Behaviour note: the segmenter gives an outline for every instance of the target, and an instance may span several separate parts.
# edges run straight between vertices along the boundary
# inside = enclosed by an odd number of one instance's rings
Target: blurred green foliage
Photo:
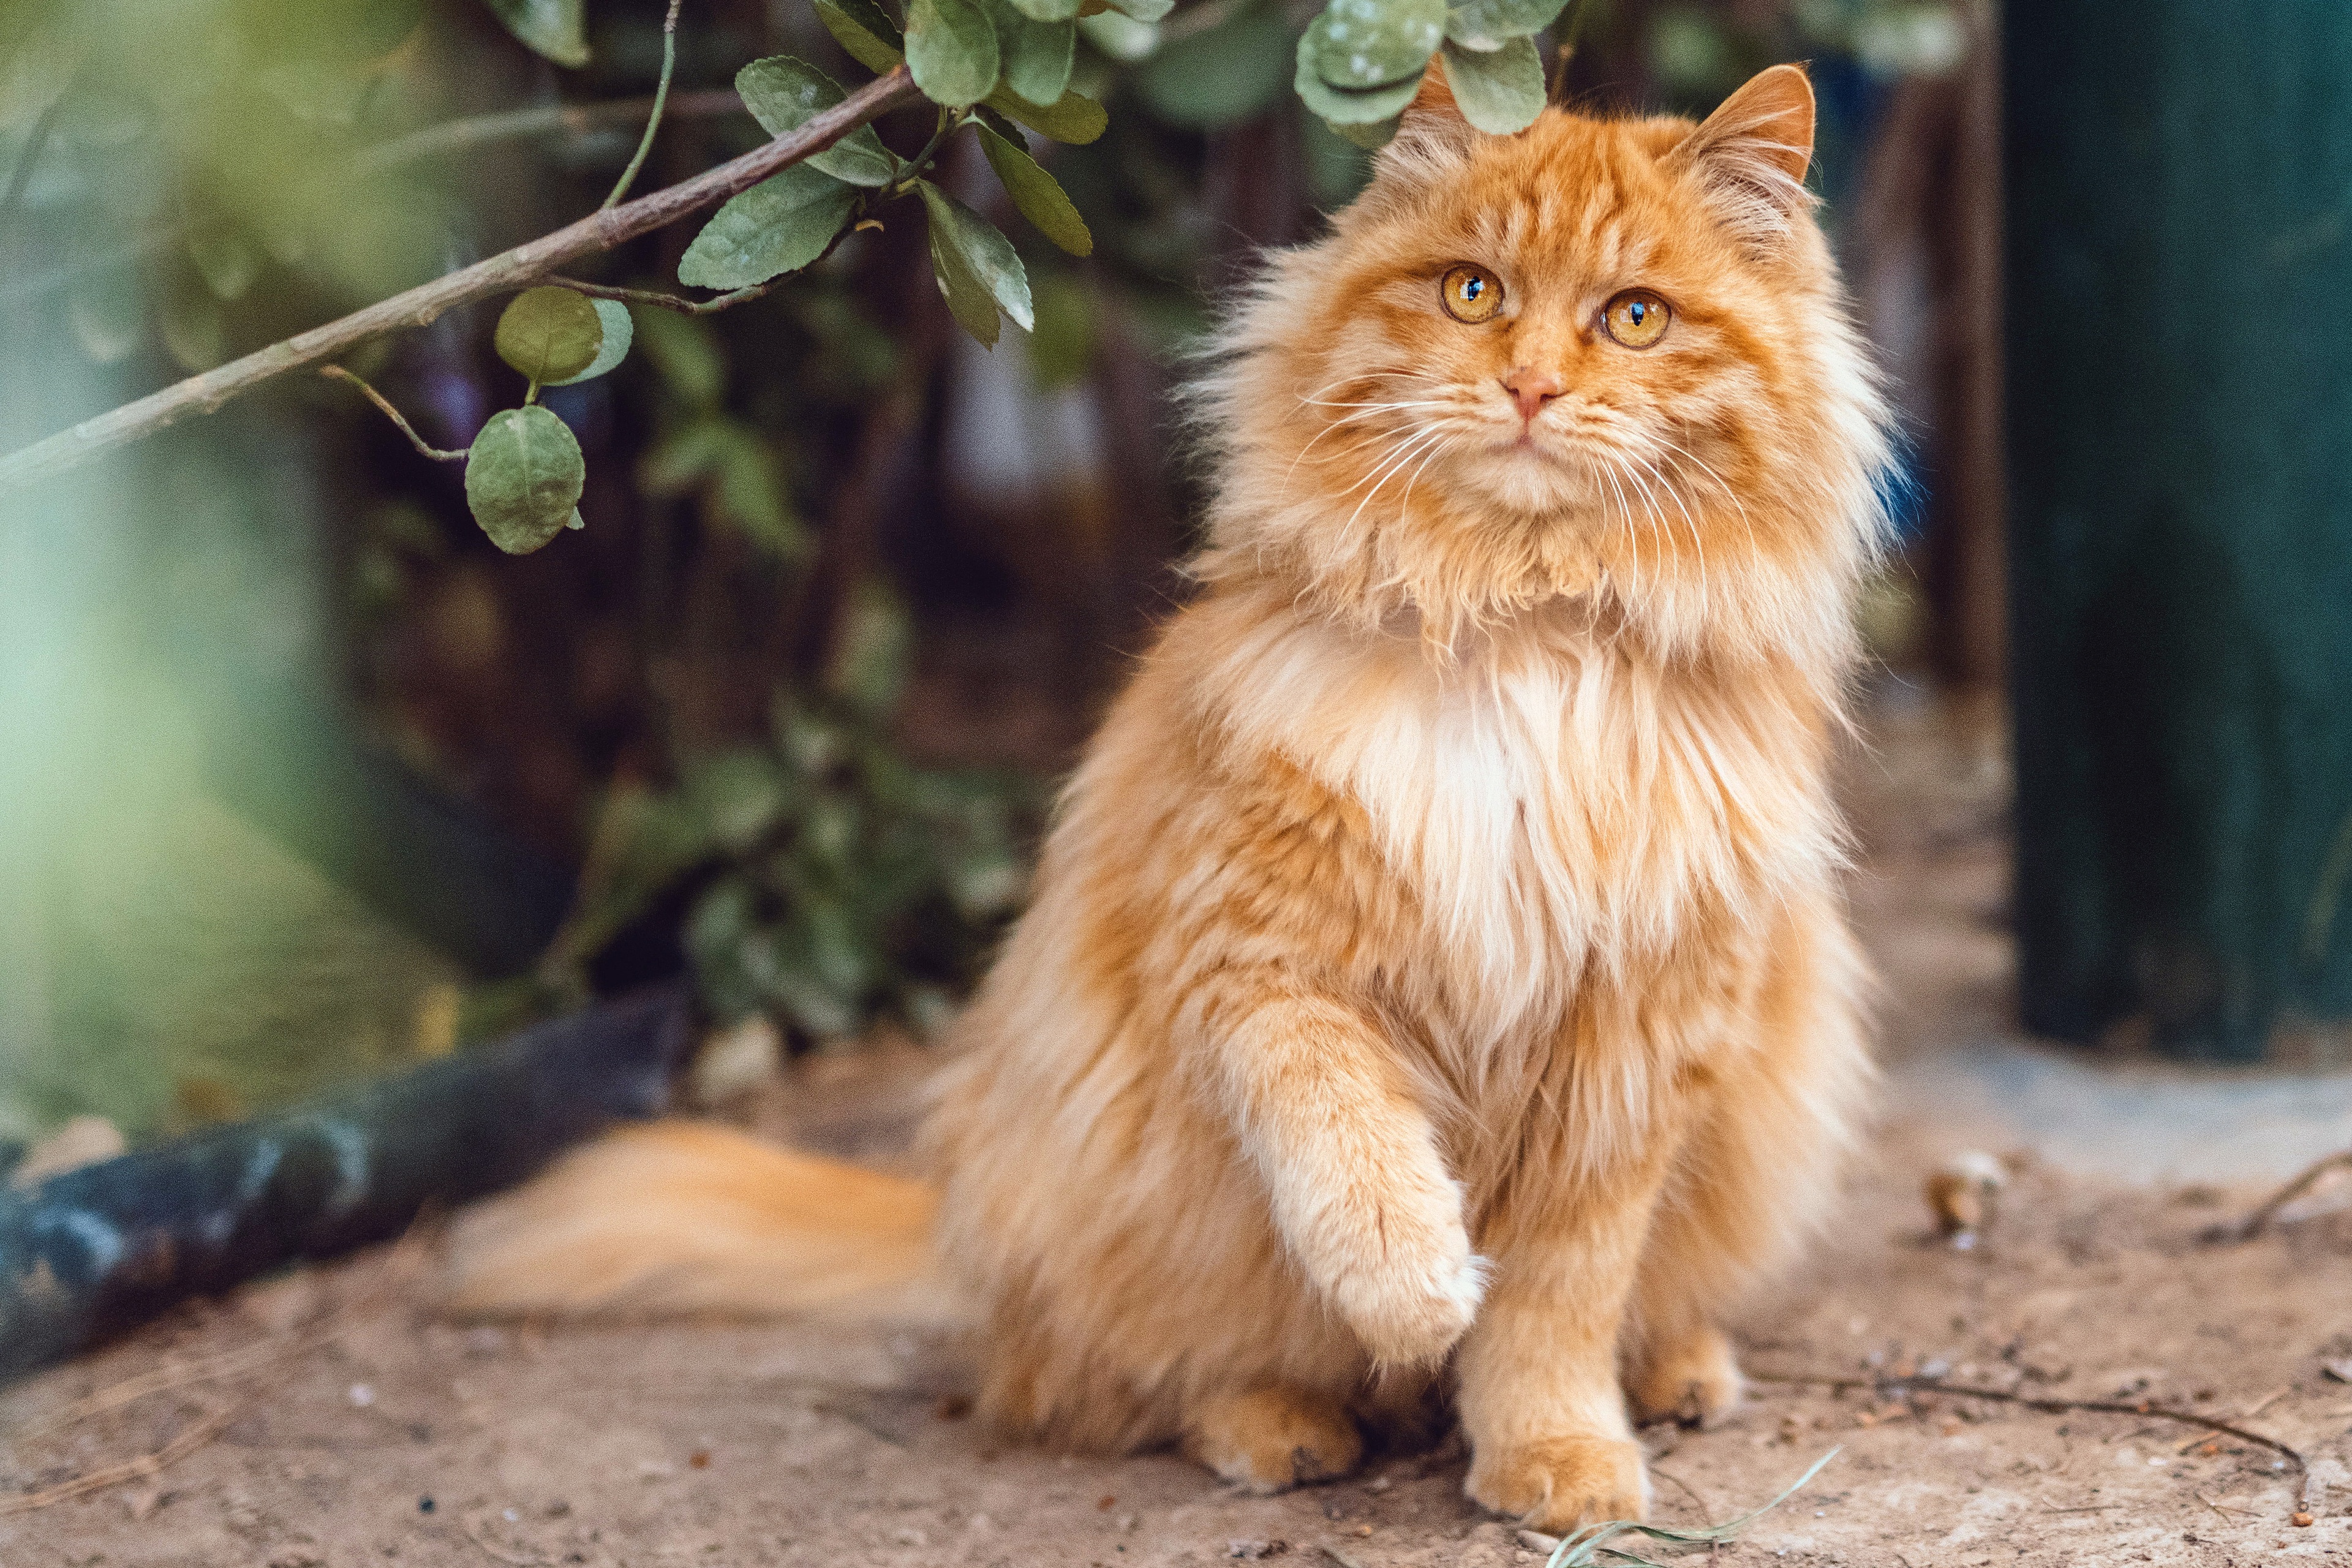
[[[352,701],[373,739],[439,790],[584,873],[571,919],[530,975],[474,975],[477,1028],[689,962],[715,1014],[771,1011],[803,1038],[853,1034],[877,1015],[929,1026],[976,973],[1023,887],[1045,792],[1169,595],[1195,500],[1165,406],[1179,353],[1259,247],[1296,242],[1360,188],[1385,125],[1433,63],[1504,126],[1544,96],[1699,110],[1757,65],[1811,54],[1879,79],[1948,66],[1959,35],[1948,7],[1893,0],[1182,0],[685,1],[669,39],[658,0],[19,0],[0,11],[0,439],[8,447],[565,224],[609,196],[670,59],[673,98],[637,188],[673,184],[763,141],[906,55],[931,97],[697,226],[640,238],[586,271],[597,286],[677,294],[681,281],[761,291],[720,315],[530,294],[418,326],[351,361],[437,447],[464,448],[497,417],[577,445],[551,470],[528,448],[488,504],[536,554],[510,560],[471,521],[463,473],[425,459],[346,387],[293,389],[163,442],[152,465],[38,515],[39,551],[0,538],[18,669],[163,670],[177,681],[299,679]],[[231,1097],[247,1103],[440,1044],[453,963],[307,882],[236,830],[198,834],[215,861],[173,847],[171,822],[214,822],[213,787],[177,762],[152,767],[158,803],[121,841],[157,845],[139,877],[121,859],[32,851],[68,837],[21,798],[0,807],[0,881],[65,880],[75,910],[70,1007],[17,1007],[62,948],[0,906],[0,1013],[47,1019],[0,1046],[40,1068],[39,1118],[92,1104],[143,1126],[181,1117],[171,1086],[259,1062]],[[148,712],[26,675],[0,778],[71,797],[89,770],[47,760],[75,710],[129,727]],[[124,945],[238,982],[190,988],[176,966],[110,991]],[[133,1084],[108,1051],[171,1056],[181,1038],[204,1047]],[[221,1022],[276,973],[286,989],[241,1033]],[[317,911],[303,952],[257,905]],[[152,943],[142,900],[203,941]],[[140,997],[136,1029],[91,999]],[[179,902],[162,884],[243,890]]]

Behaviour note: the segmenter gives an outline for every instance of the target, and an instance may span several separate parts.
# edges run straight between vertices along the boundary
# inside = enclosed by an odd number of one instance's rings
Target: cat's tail
[[[935,1261],[930,1234],[938,1194],[924,1183],[785,1149],[713,1124],[674,1120],[623,1129],[570,1153],[531,1183],[461,1215],[452,1238],[450,1310],[467,1316],[658,1317],[765,1317],[818,1310],[867,1318],[941,1322],[960,1316]]]

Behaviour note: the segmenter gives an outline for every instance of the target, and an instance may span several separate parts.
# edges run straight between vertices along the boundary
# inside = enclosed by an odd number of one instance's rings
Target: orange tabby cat
[[[984,1413],[1055,1443],[1117,1449],[1176,1441],[1222,1476],[1263,1489],[1348,1472],[1374,1427],[1450,1393],[1471,1446],[1470,1496],[1548,1530],[1645,1511],[1647,1481],[1628,1413],[1705,1416],[1737,1398],[1740,1376],[1716,1315],[1817,1211],[1868,1071],[1856,997],[1864,977],[1835,886],[1841,836],[1825,776],[1854,651],[1847,600],[1878,532],[1885,417],[1804,189],[1814,105],[1800,69],[1759,75],[1706,121],[1590,119],[1555,110],[1507,139],[1474,133],[1440,89],[1427,89],[1327,239],[1276,258],[1234,318],[1201,404],[1221,465],[1200,596],[1170,624],[1070,784],[1025,916],[976,999],[927,1127],[936,1191],[680,1124],[609,1139],[474,1223],[462,1249],[460,1301],[478,1310],[797,1306],[923,1274],[935,1256],[975,1316]]]

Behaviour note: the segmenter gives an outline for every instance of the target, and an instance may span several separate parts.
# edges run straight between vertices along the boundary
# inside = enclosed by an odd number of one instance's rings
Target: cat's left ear
[[[1751,243],[1769,245],[1787,235],[1792,216],[1814,201],[1803,184],[1814,145],[1815,98],[1803,68],[1786,64],[1767,68],[1733,93],[1695,131],[1666,155],[1666,165],[1696,176],[1727,225]]]

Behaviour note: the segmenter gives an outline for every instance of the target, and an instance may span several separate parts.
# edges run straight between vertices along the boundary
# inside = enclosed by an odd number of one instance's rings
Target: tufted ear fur
[[[1787,233],[1790,216],[1814,200],[1802,183],[1814,148],[1815,100],[1803,68],[1786,64],[1768,68],[1744,84],[1667,155],[1667,164],[1696,176],[1727,225],[1751,244],[1768,246]]]

